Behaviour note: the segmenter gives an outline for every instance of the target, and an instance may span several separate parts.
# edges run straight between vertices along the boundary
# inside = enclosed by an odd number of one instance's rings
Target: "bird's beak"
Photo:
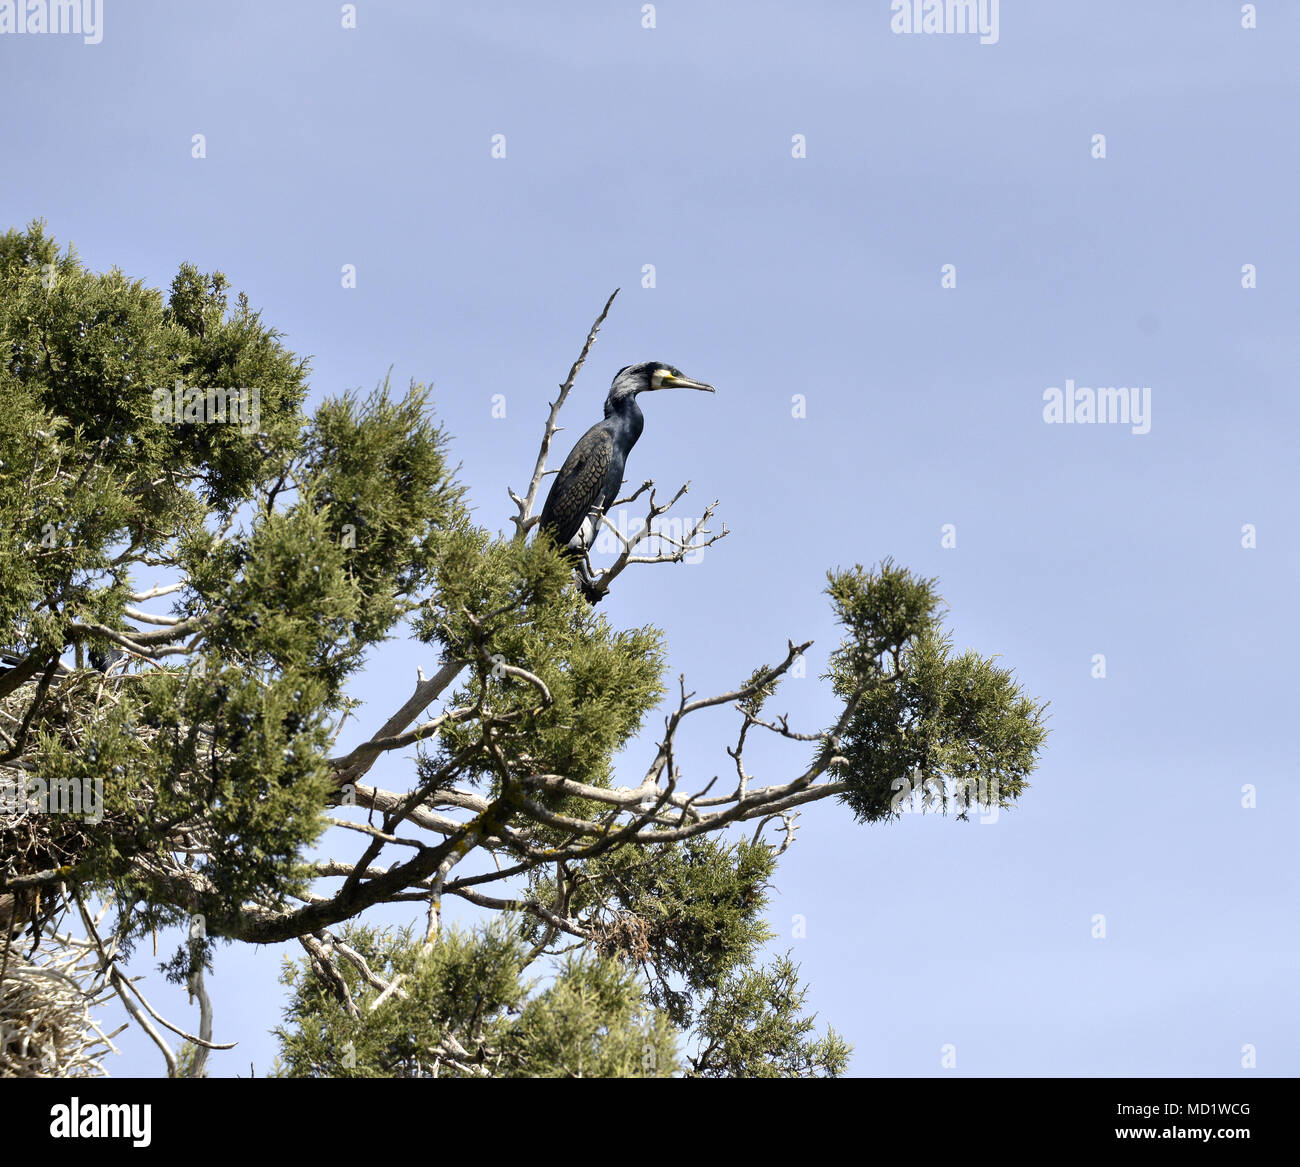
[[[716,392],[715,388],[711,385],[681,376],[668,375],[662,378],[659,388],[666,389],[671,388],[692,389],[710,392]]]

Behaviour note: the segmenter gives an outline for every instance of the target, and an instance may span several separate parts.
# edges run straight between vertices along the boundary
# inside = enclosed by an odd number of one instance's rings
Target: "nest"
[[[33,760],[36,729],[55,730],[69,745],[80,741],[90,684],[104,684],[96,673],[97,683],[82,675],[65,680],[47,695],[46,720],[29,728],[21,757],[0,766],[0,885],[17,877],[71,873],[85,858],[114,837],[129,841],[134,824],[130,815],[122,810],[106,814],[102,805],[103,786],[82,782],[37,784],[38,771]],[[11,890],[0,886],[0,941],[8,931],[28,930],[35,936],[57,913],[57,881],[51,880],[38,886]],[[12,738],[20,738],[29,704],[35,693],[35,682],[30,682],[0,701],[0,727]]]
[[[19,953],[17,941],[8,946],[4,937],[0,937],[0,962],[5,966],[0,978],[0,1078],[70,1078],[108,1076],[99,1062],[106,1052],[119,1052],[90,1015],[97,992],[98,963],[89,945],[64,946],[57,955],[43,954],[35,961]]]
[[[96,952],[87,942],[63,935],[50,939],[50,950],[29,951],[49,932],[64,903],[57,884],[0,890],[0,1078],[49,1078],[107,1076],[98,1062],[107,1051],[118,1052],[91,1017],[91,1008],[102,987]],[[16,765],[0,765],[0,880],[72,867],[89,851],[98,827],[77,814],[53,813],[28,801],[29,772],[21,758]],[[29,683],[0,703],[0,724],[12,738],[18,736],[33,688]],[[75,697],[75,685],[63,686],[50,699],[66,704]]]
[[[636,963],[644,962],[650,954],[650,929],[643,918],[628,910],[616,910],[610,917],[594,922],[594,944],[597,951],[603,956]]]

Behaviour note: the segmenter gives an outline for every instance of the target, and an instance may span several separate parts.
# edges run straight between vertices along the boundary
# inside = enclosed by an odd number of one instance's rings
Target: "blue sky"
[[[774,705],[811,730],[835,716],[821,670],[837,638],[822,589],[827,568],[890,557],[940,581],[958,647],[1000,654],[1032,693],[1052,702],[1047,752],[1022,804],[989,826],[920,815],[865,828],[834,802],[812,806],[779,870],[771,921],[812,986],[808,1003],[855,1045],[854,1075],[1298,1075],[1296,762],[1290,745],[1296,651],[1296,298],[1284,275],[1299,261],[1294,197],[1300,6],[1261,3],[1258,29],[1242,30],[1240,4],[1215,0],[1000,4],[997,44],[962,35],[894,35],[887,0],[795,5],[733,0],[660,3],[647,30],[638,3],[364,3],[347,31],[337,3],[229,2],[199,6],[106,0],[100,45],[65,36],[0,36],[0,220],[6,228],[40,217],[94,269],[114,266],[164,288],[182,260],[221,270],[312,364],[312,398],[412,378],[430,382],[481,523],[503,528],[530,471],[547,405],[609,290],[623,288],[572,399],[559,452],[592,421],[619,366],[657,358],[718,386],[717,395],[656,394],[628,478],[693,488],[676,513],[693,517],[713,498],[732,533],[694,565],[626,572],[605,604],[612,620],[666,630],[672,670],[702,694],[727,689],[794,639],[815,638],[804,679],[789,680]],[[211,979],[218,1037],[241,1045],[210,1063],[215,1075],[266,1071],[280,1006],[279,949],[227,950]],[[1150,387],[1151,429],[1044,423],[1043,391],[1077,385]],[[394,643],[377,655],[356,691],[370,703],[356,732],[380,724],[433,662],[419,646]],[[717,711],[689,731],[681,757],[688,781],[727,771],[735,716]],[[142,953],[145,991],[177,1021],[192,1016]],[[160,1059],[127,1034],[113,1074],[158,1073]],[[778,748],[753,760],[761,778],[792,775],[801,758]],[[626,756],[625,782],[649,761],[657,718]],[[411,763],[385,759],[375,778],[401,787]],[[1242,265],[1256,264],[1258,287],[1242,288]]]

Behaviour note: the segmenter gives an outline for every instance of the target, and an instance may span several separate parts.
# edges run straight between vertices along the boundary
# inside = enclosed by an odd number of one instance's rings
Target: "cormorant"
[[[112,665],[127,655],[125,651],[115,645],[111,645],[106,648],[90,647],[88,653],[90,666],[101,673],[106,673]],[[0,650],[0,676],[25,663],[26,657],[15,651]],[[56,671],[56,676],[63,676],[71,670],[61,664]]]
[[[88,657],[91,667],[101,673],[107,673],[111,666],[126,656],[126,651],[115,645],[111,644],[104,648],[91,646],[88,650]]]
[[[607,512],[618,496],[623,480],[626,458],[643,431],[644,417],[635,399],[638,393],[676,388],[716,391],[713,386],[687,378],[674,367],[662,362],[645,362],[621,368],[614,378],[604,405],[604,420],[591,428],[576,444],[556,476],[542,509],[539,524],[578,565],[583,593],[592,604],[602,597],[582,568],[582,557],[594,542],[601,512]]]

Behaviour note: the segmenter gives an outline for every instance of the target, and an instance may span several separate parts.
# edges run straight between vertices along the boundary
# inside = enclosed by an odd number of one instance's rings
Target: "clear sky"
[[[993,825],[919,816],[863,828],[836,802],[811,807],[780,869],[771,920],[812,986],[808,1003],[855,1044],[854,1075],[1300,1075],[1297,932],[1295,690],[1297,294],[1296,137],[1300,4],[1260,3],[1259,29],[1245,30],[1236,0],[1003,1],[996,38],[893,33],[888,1],[664,0],[650,30],[632,0],[358,4],[354,31],[333,2],[106,0],[101,44],[70,36],[0,36],[0,225],[41,217],[96,270],[114,266],[164,288],[182,260],[222,271],[312,364],[312,399],[381,381],[430,380],[480,521],[502,528],[531,469],[546,408],[609,291],[623,289],[572,399],[560,450],[597,418],[612,373],[635,360],[665,360],[719,391],[652,396],[628,478],[693,487],[676,513],[693,517],[714,497],[732,534],[692,565],[628,571],[605,604],[612,620],[666,629],[673,671],[702,693],[729,688],[795,639],[815,638],[806,673],[772,702],[806,730],[824,727],[835,711],[820,674],[836,634],[822,590],[827,567],[893,558],[940,581],[958,646],[1002,655],[1031,693],[1051,701],[1050,738],[1031,790]],[[216,1039],[241,1043],[209,1064],[215,1075],[266,1071],[283,996],[274,971],[283,948],[218,951]],[[1150,427],[1045,423],[1044,390],[1075,385],[1150,388]],[[357,731],[371,732],[406,695],[427,651],[397,642],[378,652],[356,691],[371,702]],[[681,761],[689,782],[727,771],[735,716],[716,711],[687,737]],[[143,950],[144,991],[179,1023],[194,1019]],[[128,1036],[113,1074],[158,1073],[162,1062],[146,1043]],[[802,758],[777,750],[754,760],[761,779],[791,775]],[[659,720],[626,755],[621,781],[640,779]],[[401,787],[410,761],[386,759],[375,778]]]

